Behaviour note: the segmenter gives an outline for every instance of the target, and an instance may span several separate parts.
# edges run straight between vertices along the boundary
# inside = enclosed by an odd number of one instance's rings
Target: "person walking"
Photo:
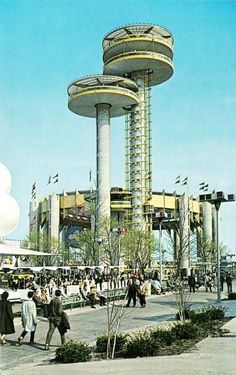
[[[188,277],[189,290],[190,294],[191,292],[195,293],[195,290],[196,282],[195,276],[192,269],[191,271],[191,273]]]
[[[230,272],[228,272],[226,276],[226,285],[227,283],[228,294],[231,293],[232,293],[232,282],[233,278]]]
[[[5,334],[6,335],[15,333],[14,320],[14,318],[12,308],[10,301],[8,301],[9,293],[6,291],[4,291],[1,296],[0,305],[0,344],[6,344]]]
[[[135,278],[130,277],[128,281],[128,294],[127,292],[128,299],[126,307],[130,307],[129,306],[131,302],[131,298],[133,301],[133,307],[137,306],[136,305],[137,288],[137,286],[136,288]]]
[[[30,344],[32,345],[34,344],[35,334],[37,323],[37,318],[36,305],[34,301],[33,300],[34,293],[33,291],[29,291],[27,295],[29,299],[24,301],[21,307],[21,318],[23,329],[23,331],[18,339],[18,345],[22,345],[22,341],[28,332],[30,332]]]
[[[207,272],[206,276],[205,274],[205,285],[206,291],[207,293],[209,288],[210,292],[212,292],[212,278],[210,274],[210,272]]]
[[[224,289],[224,287],[225,277],[223,273],[221,273],[220,276],[221,290],[222,292]]]
[[[146,295],[148,291],[148,287],[144,282],[143,280],[140,281],[139,292],[139,298],[141,307],[144,308],[146,307]]]
[[[45,287],[41,287],[41,297],[43,313],[43,315],[46,319],[48,316],[48,309],[49,301],[49,297],[48,295]]]
[[[61,290],[57,289],[56,291],[55,289],[55,296],[50,302],[48,310],[49,330],[48,329],[45,345],[45,350],[49,350],[51,340],[54,332],[57,327],[61,337],[61,344],[63,345],[65,342],[65,332],[64,332],[60,329],[61,319],[62,321],[63,308],[61,298]]]

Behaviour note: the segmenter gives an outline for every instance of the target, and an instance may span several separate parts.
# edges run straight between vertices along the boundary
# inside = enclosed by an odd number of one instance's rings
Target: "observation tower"
[[[127,119],[126,134],[126,166],[127,186],[131,191],[131,221],[134,228],[143,230],[148,229],[151,223],[151,206],[150,201],[152,193],[151,130],[150,99],[150,88],[166,81],[173,75],[173,35],[166,29],[157,25],[143,24],[126,25],[114,30],[106,35],[103,40],[103,50],[104,74],[112,74],[123,77],[130,78],[138,87],[138,101],[136,105],[132,107]]]
[[[68,88],[68,106],[71,111],[81,116],[87,117],[96,118],[97,130],[97,148],[96,152],[97,158],[97,174],[96,178],[97,204],[97,211],[96,213],[98,222],[103,217],[110,218],[110,118],[125,115],[127,108],[137,104],[139,99],[137,94],[138,88],[136,83],[126,78],[107,75],[95,75],[81,78],[72,82]]]

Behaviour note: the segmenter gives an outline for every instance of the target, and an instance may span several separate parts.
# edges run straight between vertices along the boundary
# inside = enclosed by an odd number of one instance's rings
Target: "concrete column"
[[[212,235],[213,230],[212,223],[212,204],[208,202],[202,202],[202,214],[203,228],[203,232],[207,240],[211,241],[213,240]]]
[[[190,266],[189,262],[190,252],[190,228],[188,200],[188,196],[184,195],[179,196],[179,213],[180,217],[179,226],[180,248],[181,256],[181,267],[182,269],[186,269],[188,273],[188,271]]]
[[[50,206],[49,225],[49,232],[50,238],[54,238],[58,240],[59,240],[59,233],[60,213],[60,209],[59,204],[60,200],[58,195],[54,194],[55,195],[50,196]]]
[[[214,205],[212,205],[212,233],[212,240],[216,245],[217,239],[217,213]]]
[[[97,110],[97,182],[96,180],[97,188],[97,220],[100,221],[102,217],[110,219],[110,104],[99,104],[96,106]]]
[[[145,166],[146,156],[146,118],[145,95],[145,72],[140,72],[132,73],[132,79],[137,83],[139,90],[138,92],[139,102],[135,107],[131,115],[130,134],[130,186],[132,194],[132,219],[133,227],[141,230],[145,230],[145,223],[144,206],[146,198],[146,170]]]
[[[38,216],[37,214],[38,204],[34,201],[29,203],[29,234],[32,233],[36,232],[37,230],[38,225],[37,220],[38,222],[37,217]]]

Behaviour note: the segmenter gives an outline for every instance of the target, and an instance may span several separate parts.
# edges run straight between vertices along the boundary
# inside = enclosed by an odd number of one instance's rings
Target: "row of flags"
[[[176,178],[175,184],[178,184],[187,185],[188,181],[188,177],[186,177],[181,183],[181,178],[182,177],[178,176]]]
[[[186,177],[181,181],[181,177],[180,175],[176,177],[175,185],[176,184],[187,185],[188,183],[188,176]],[[52,183],[57,183],[59,179],[59,175],[58,173],[54,176],[49,176],[47,184],[48,185]],[[204,182],[200,182],[202,183],[199,183],[199,190],[206,191],[208,190],[208,184]],[[32,186],[32,189],[31,196],[34,201],[36,198],[36,182],[34,182]],[[91,184],[91,170],[90,168],[89,175],[89,180]]]
[[[35,200],[36,198],[36,182],[34,182],[32,186],[32,189],[31,194],[32,200]]]
[[[56,175],[52,177],[53,176],[49,176],[47,185],[49,185],[52,181],[54,184],[58,182],[58,175],[59,177],[58,172]]]
[[[188,177],[185,177],[185,179],[181,181],[181,176],[177,176],[176,179],[175,184],[187,185],[188,181]],[[209,187],[208,183],[205,183],[205,181],[200,183],[199,184],[199,190],[206,191],[208,191],[208,185]]]
[[[208,184],[207,184],[204,182],[203,182],[199,184],[199,190],[206,191],[208,191]]]
[[[50,175],[48,178],[47,186],[48,185],[52,183],[55,184],[58,182],[59,178],[59,174],[57,173],[56,175],[52,176]],[[36,182],[34,182],[32,186],[31,196],[32,200],[35,200],[36,198]],[[90,185],[92,184],[92,173],[91,168],[89,172],[89,177]],[[90,190],[92,189],[92,186],[90,186]]]
[[[54,184],[58,182],[59,178],[59,174],[58,173],[54,176],[49,176],[47,184],[48,186],[50,183],[54,183]],[[35,200],[36,198],[36,182],[34,182],[32,186],[31,195],[32,200]]]

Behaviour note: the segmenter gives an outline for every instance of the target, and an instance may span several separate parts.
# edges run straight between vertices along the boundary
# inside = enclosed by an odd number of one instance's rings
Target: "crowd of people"
[[[29,333],[29,341],[31,345],[34,345],[38,319],[37,316],[37,307],[43,308],[44,316],[48,318],[49,323],[49,327],[46,338],[44,349],[49,350],[52,337],[55,330],[58,329],[61,339],[61,344],[64,344],[66,339],[65,334],[70,327],[68,316],[63,309],[62,299],[63,293],[66,297],[64,284],[57,281],[52,277],[50,277],[47,283],[40,287],[39,288],[34,279],[30,285],[31,289],[27,292],[27,299],[24,300],[21,306],[21,319],[23,330],[18,339],[16,344],[20,346],[26,335]],[[14,321],[14,317],[12,309],[12,305],[8,299],[9,295],[8,291],[4,291],[1,296],[0,305],[0,344],[3,345],[6,343],[6,335],[15,333]],[[133,307],[135,308],[137,297],[139,297],[140,307],[146,307],[146,297],[148,289],[147,285],[139,274],[128,276],[126,289],[125,287],[127,298],[127,306],[128,308],[132,299],[133,303]],[[101,307],[102,306],[106,305],[106,298],[102,295],[101,290],[97,292],[96,284],[93,279],[90,282],[89,292],[84,289],[86,281],[83,282],[83,287],[79,289],[82,295],[91,302],[91,308],[96,308],[95,303],[97,297],[99,298]],[[58,284],[63,286],[62,290],[58,288]]]
[[[217,275],[216,271],[208,271],[204,274],[201,276],[197,274],[195,274],[193,269],[192,269],[190,274],[188,277],[189,293],[196,293],[197,290],[202,286],[204,286],[206,292],[212,292],[217,290]],[[225,282],[227,287],[227,292],[228,294],[232,293],[232,284],[233,278],[230,272],[225,273],[221,272],[220,275],[220,281],[221,291],[224,291]]]
[[[24,285],[28,290],[27,297],[21,305],[21,317],[23,330],[16,344],[21,345],[23,340],[28,332],[30,335],[30,344],[34,345],[35,335],[37,325],[39,310],[43,311],[43,316],[49,320],[49,327],[45,343],[45,350],[49,349],[51,340],[55,329],[58,329],[61,337],[61,343],[65,343],[65,333],[70,327],[67,314],[63,310],[63,298],[68,298],[68,290],[70,286],[77,286],[76,293],[83,299],[89,301],[91,308],[96,308],[95,304],[98,299],[100,306],[106,306],[106,298],[103,294],[104,282],[109,289],[123,288],[127,300],[126,307],[135,306],[138,300],[141,308],[146,308],[146,297],[152,288],[155,294],[159,294],[163,292],[157,271],[145,274],[138,271],[132,273],[110,274],[95,270],[87,272],[62,275],[42,274],[31,277],[25,276]],[[0,305],[0,344],[4,345],[6,341],[5,335],[15,333],[14,322],[14,317],[11,304],[8,299],[9,293],[5,291],[1,294]],[[189,293],[196,293],[200,286],[204,286],[206,292],[211,292],[216,290],[217,286],[217,277],[216,272],[207,271],[203,276],[199,276],[192,269],[188,279]],[[222,272],[220,276],[221,286],[223,292],[226,282],[228,294],[232,292],[232,276],[229,272],[225,274]],[[166,281],[167,285],[173,286],[171,279]],[[9,286],[11,289],[11,280]]]

